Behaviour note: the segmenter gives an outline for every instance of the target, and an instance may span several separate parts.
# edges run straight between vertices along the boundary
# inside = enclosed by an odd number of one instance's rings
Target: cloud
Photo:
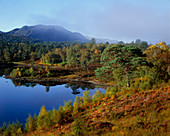
[[[77,5],[75,0],[72,5],[68,4],[63,7],[56,7],[57,11],[56,9],[51,10],[50,15],[46,15],[37,14],[31,15],[29,19],[29,23],[37,24],[60,25],[70,30],[80,32],[85,35],[95,37],[107,38],[119,40],[130,41],[134,40],[138,38],[149,41],[158,40],[162,40],[170,43],[170,20],[169,18],[170,14],[167,8],[163,9],[162,7],[159,9],[156,7],[148,5],[144,5],[139,3],[136,4],[132,2],[123,0],[123,2],[117,1],[113,1],[109,3],[106,2],[104,3],[100,1],[98,4],[90,3],[78,3]]]

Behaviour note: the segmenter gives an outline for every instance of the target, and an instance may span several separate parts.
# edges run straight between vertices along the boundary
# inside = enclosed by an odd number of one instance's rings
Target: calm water
[[[91,95],[97,90],[99,90],[105,93],[105,89],[99,88],[95,88],[95,86],[81,83],[70,83],[58,85],[49,86],[45,86],[37,84],[25,83],[16,83],[9,79],[5,79],[2,75],[2,71],[1,70],[0,85],[0,126],[1,126],[3,122],[10,122],[18,120],[22,123],[23,123],[27,122],[25,120],[28,116],[28,114],[34,115],[34,113],[38,114],[42,105],[45,105],[47,110],[52,110],[54,106],[57,110],[58,109],[60,105],[64,105],[64,101],[72,100],[73,102],[77,95],[82,97],[84,90],[89,90]],[[22,86],[17,86],[17,85],[21,85]]]

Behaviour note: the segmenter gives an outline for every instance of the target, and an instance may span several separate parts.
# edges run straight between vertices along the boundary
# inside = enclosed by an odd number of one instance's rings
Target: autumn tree
[[[90,59],[90,53],[88,49],[82,49],[80,50],[81,54],[80,63],[81,63],[81,67],[86,68],[87,68],[88,71],[88,67]]]
[[[61,58],[64,63],[66,60],[66,48],[60,49],[62,48],[56,48],[56,54],[60,55]]]
[[[168,76],[170,76],[170,65],[169,67],[170,59],[170,51],[168,47],[165,42],[161,42],[161,43],[153,45],[152,45],[145,50],[147,51],[143,52],[146,54],[146,60],[154,65],[154,68],[153,66],[152,71],[157,71],[157,75],[155,72],[156,75],[155,76],[165,78],[163,79],[168,79]],[[166,78],[164,77],[167,76]]]
[[[62,62],[60,55],[56,54],[52,52],[48,52],[47,54],[42,56],[41,61],[42,63],[53,64]]]

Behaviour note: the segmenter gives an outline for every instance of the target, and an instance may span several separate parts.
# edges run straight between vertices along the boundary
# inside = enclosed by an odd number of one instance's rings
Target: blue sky
[[[53,25],[62,26],[70,31],[74,31],[79,32],[86,36],[102,38],[106,38],[116,40],[130,41],[138,39],[149,41],[164,41],[170,44],[170,0],[0,0],[0,31],[8,31],[26,25],[38,25],[36,24]]]

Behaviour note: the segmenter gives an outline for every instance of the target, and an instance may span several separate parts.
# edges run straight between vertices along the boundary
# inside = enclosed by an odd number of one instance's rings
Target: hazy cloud
[[[129,41],[139,38],[143,40],[153,41],[154,40],[163,40],[170,43],[170,28],[169,13],[168,9],[161,10],[151,7],[147,5],[145,6],[138,4],[137,5],[130,2],[124,1],[122,2],[116,1],[107,4],[101,5],[103,4],[97,5],[89,6],[89,8],[87,4],[82,4],[78,5],[74,3],[67,4],[65,7],[57,9],[57,11],[53,9],[50,16],[38,15],[31,15],[29,23],[38,24],[59,25],[73,31],[77,31],[89,36],[96,37],[100,37],[114,39]]]

